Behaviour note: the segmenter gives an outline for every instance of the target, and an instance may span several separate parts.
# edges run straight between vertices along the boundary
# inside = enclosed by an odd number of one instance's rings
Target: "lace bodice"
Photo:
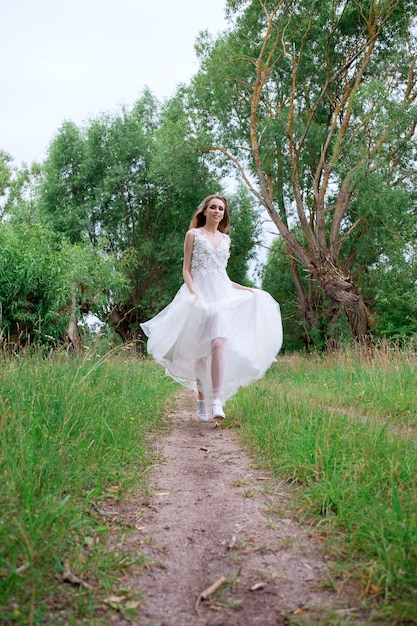
[[[191,271],[193,275],[198,273],[203,274],[210,272],[214,272],[219,274],[219,278],[227,277],[226,270],[227,263],[230,255],[230,238],[225,234],[222,235],[222,239],[220,243],[215,249],[207,237],[201,233],[201,229],[195,228],[193,233],[195,234],[191,265]]]

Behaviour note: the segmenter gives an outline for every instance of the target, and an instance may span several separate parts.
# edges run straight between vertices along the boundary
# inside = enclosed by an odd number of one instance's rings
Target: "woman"
[[[223,196],[215,194],[207,197],[200,205],[193,217],[184,241],[183,284],[172,302],[155,317],[141,326],[148,338],[148,352],[152,354],[156,361],[164,365],[168,375],[197,392],[197,417],[203,421],[208,421],[207,400],[211,401],[213,419],[225,419],[223,405],[240,387],[262,377],[273,361],[282,344],[282,327],[279,305],[270,295],[261,290],[248,288],[231,281],[225,271],[230,252],[230,239],[226,232],[231,228],[227,200]]]

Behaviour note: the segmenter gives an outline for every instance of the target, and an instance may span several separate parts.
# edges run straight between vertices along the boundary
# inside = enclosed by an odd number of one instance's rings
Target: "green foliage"
[[[61,598],[54,606],[70,606],[74,624],[84,617],[77,614],[77,601],[72,597],[70,588],[59,581],[65,562],[81,574],[89,569],[105,546],[108,530],[99,515],[95,514],[102,500],[113,495],[121,498],[133,483],[144,488],[143,473],[150,461],[145,441],[147,434],[161,428],[165,403],[176,387],[168,378],[161,376],[160,368],[148,362],[108,355],[100,356],[91,351],[83,361],[70,358],[50,361],[35,359],[4,361],[0,363],[1,400],[0,419],[2,434],[0,445],[0,495],[1,509],[0,532],[0,593],[2,600],[0,611],[0,623],[28,623],[37,614],[36,624],[48,619],[56,620],[47,598]],[[110,560],[112,567],[105,567],[110,555],[107,551],[93,569],[105,587],[122,565]],[[89,591],[89,604],[95,606],[94,591]]]
[[[231,254],[228,266],[228,273],[232,281],[245,285],[250,286],[248,278],[249,262],[255,258],[256,251],[255,247],[258,242],[260,234],[260,220],[259,215],[253,205],[253,199],[243,185],[240,185],[235,193],[229,196],[228,201],[231,219]]]
[[[48,157],[44,165],[44,176],[40,189],[40,207],[47,219],[47,223],[54,229],[65,234],[72,243],[82,240],[88,225],[87,215],[84,209],[84,201],[88,191],[88,181],[84,175],[82,167],[85,156],[85,147],[82,133],[73,122],[66,121],[62,126],[51,143],[48,152]]]
[[[293,279],[289,265],[288,256],[283,248],[283,241],[277,238],[273,243],[268,253],[267,261],[262,271],[262,288],[268,292],[280,303],[281,309],[283,329],[283,351],[296,351],[305,348],[306,344],[306,336],[305,327],[299,309],[299,305]]]
[[[19,345],[30,343],[47,344],[65,340],[68,322],[85,313],[93,313],[110,324],[125,341],[137,340],[140,336],[139,323],[154,315],[172,299],[182,282],[181,272],[184,236],[196,207],[205,196],[222,189],[198,150],[193,137],[185,89],[181,88],[173,98],[162,105],[147,90],[131,109],[124,108],[114,115],[104,114],[80,128],[71,122],[65,122],[52,140],[46,161],[42,166],[34,164],[29,168],[13,169],[9,155],[1,154],[0,193],[3,197],[2,212],[9,222],[4,225],[4,238],[11,238],[0,253],[1,265],[5,270],[1,292],[3,339]],[[256,218],[248,209],[248,199],[242,192],[232,199],[234,226],[232,269],[240,282],[245,282],[248,262],[253,254]],[[18,238],[27,239],[29,248],[19,248]]]
[[[179,286],[183,240],[191,215],[201,198],[212,191],[214,182],[195,150],[190,147],[187,137],[189,133],[188,122],[184,112],[181,93],[161,107],[151,93],[146,91],[130,110],[123,108],[119,114],[101,116],[92,120],[82,130],[68,123],[60,129],[51,145],[45,167],[44,181],[41,188],[41,208],[54,229],[61,231],[73,242],[82,241],[86,235],[99,250],[116,254],[129,285],[128,291],[114,303],[113,313],[108,319],[127,340],[137,337],[139,323],[152,315],[169,301]]]
[[[295,493],[299,512],[301,505],[316,523],[321,534],[327,535],[326,550],[332,552],[348,574],[357,578],[361,595],[371,594],[379,601],[381,610],[390,623],[405,623],[417,619],[417,584],[415,564],[417,557],[417,519],[415,513],[417,502],[417,460],[415,434],[417,405],[415,391],[417,380],[414,345],[407,351],[381,349],[370,362],[354,354],[343,353],[331,358],[282,357],[262,381],[243,390],[232,400],[230,412],[232,423],[240,426],[241,436],[267,469],[298,486]]]
[[[29,225],[41,222],[39,214],[38,199],[38,190],[40,182],[42,178],[42,165],[35,162],[29,167],[24,165],[20,168],[13,168],[13,175],[10,184],[4,208],[4,215],[10,223],[24,223]]]
[[[70,305],[75,295],[79,309],[100,314],[109,309],[116,294],[123,293],[125,282],[122,276],[115,268],[114,258],[107,254],[101,254],[90,245],[70,244],[48,228],[37,224],[17,223],[14,219],[0,225],[0,340],[15,350],[27,345],[52,346],[62,343],[65,339],[70,316]]]
[[[70,317],[85,311],[101,315],[109,311],[115,300],[123,294],[126,282],[116,268],[115,257],[84,241],[72,244],[46,225],[39,208],[39,186],[43,181],[43,167],[37,163],[19,168],[13,167],[11,157],[3,154],[1,160],[4,171],[1,177],[2,215],[3,219],[0,223],[0,345],[15,351],[28,346],[53,346],[65,342]]]
[[[214,41],[204,32],[196,45],[201,69],[191,84],[200,139],[206,150],[217,150],[219,160],[227,158],[239,171],[274,219],[286,244],[285,252],[298,262],[290,264],[304,325],[312,335],[327,316],[325,326],[333,326],[337,309],[347,316],[352,335],[361,334],[355,322],[360,318],[362,328],[369,328],[369,320],[358,286],[364,284],[363,275],[378,262],[386,248],[392,246],[393,234],[410,244],[408,223],[416,221],[412,209],[415,180],[416,78],[413,70],[416,51],[416,40],[413,28],[417,7],[409,0],[374,3],[337,2],[232,0],[226,4],[231,28]],[[299,262],[327,296],[310,300],[310,282],[298,280]],[[370,292],[366,304],[373,303]]]
[[[331,303],[316,280],[310,278],[299,263],[298,265],[298,277],[302,287],[308,295],[310,304],[315,314],[315,325],[307,324],[300,308],[300,303],[294,283],[294,275],[290,267],[290,262],[283,240],[279,237],[273,242],[269,251],[266,263],[262,271],[262,288],[269,292],[281,305],[283,328],[283,348],[284,352],[299,351],[323,351],[329,348],[332,349],[339,345],[349,341],[350,335],[345,318],[341,316],[340,309],[333,310],[332,317],[328,313],[332,308]]]
[[[8,191],[11,185],[12,177],[12,168],[11,166],[12,158],[9,154],[2,150],[0,150],[0,198],[2,202],[0,205],[0,220],[4,217],[6,200]]]
[[[375,336],[386,337],[391,339],[403,341],[417,335],[417,269],[415,248],[409,247],[404,250],[392,251],[389,257],[383,256],[378,264],[369,274],[374,300]]]
[[[107,314],[117,300],[123,297],[128,290],[128,285],[125,277],[118,267],[119,265],[114,255],[103,251],[87,243],[71,244],[64,239],[61,243],[60,252],[62,260],[61,273],[61,278],[64,284],[71,290],[75,289],[76,303],[82,313],[93,313],[101,319]]]
[[[357,193],[348,213],[344,229],[348,229],[359,216],[361,222],[356,229],[356,237],[347,243],[345,253],[350,262],[352,272],[361,288],[373,316],[374,322],[373,335],[377,339],[384,337],[394,340],[402,340],[412,337],[417,331],[417,311],[416,288],[417,283],[415,243],[416,224],[413,206],[413,198],[408,189],[399,182],[393,187],[390,183],[388,173],[383,170],[371,174],[365,171],[358,171],[354,181]]]
[[[46,218],[53,228],[63,233],[74,243],[88,238],[97,249],[116,254],[129,289],[113,298],[113,306],[104,317],[127,342],[140,336],[139,323],[153,316],[173,298],[182,281],[182,262],[184,237],[195,209],[204,197],[222,189],[197,148],[193,135],[186,90],[181,87],[175,96],[162,105],[147,90],[131,109],[123,108],[118,114],[101,116],[92,120],[81,129],[70,123],[64,124],[51,144],[40,191],[40,205]],[[241,278],[251,254],[254,222],[245,205],[240,213],[240,200],[236,200],[236,236],[233,256]]]
[[[60,311],[67,301],[66,285],[61,283],[60,276],[61,268],[58,250],[59,244],[56,235],[45,228],[38,226],[29,227],[22,225],[15,227],[7,223],[0,223],[0,294],[1,316],[0,330],[3,339],[7,338],[10,344],[41,343],[48,336],[53,341],[64,335],[68,321],[65,315],[61,315]]]
[[[364,222],[364,231],[354,252],[355,262],[352,267],[374,319],[373,336],[376,341],[386,338],[403,342],[417,334],[417,286],[416,254],[413,246],[407,243],[383,223],[372,229],[368,222]],[[288,257],[285,251],[282,239],[277,238],[273,244],[269,252],[267,261],[263,269],[262,287],[270,293],[282,306],[285,351],[308,349],[321,350],[349,342],[349,333],[345,318],[335,312],[331,325],[327,314],[320,316],[320,312],[331,305],[317,282],[308,278],[301,267],[299,276],[312,302],[316,302],[317,318],[317,326],[313,328],[306,325],[300,312],[300,305],[295,288]],[[381,212],[378,219],[384,220]],[[363,265],[368,269],[363,272]]]

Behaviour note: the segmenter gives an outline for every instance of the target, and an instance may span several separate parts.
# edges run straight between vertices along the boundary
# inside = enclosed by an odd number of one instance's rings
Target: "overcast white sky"
[[[43,160],[49,143],[64,120],[68,119],[81,124],[97,114],[116,110],[120,104],[133,104],[146,84],[160,100],[172,96],[178,83],[188,81],[198,68],[193,45],[199,32],[207,28],[214,35],[228,27],[224,16],[225,0],[74,0],[68,3],[58,0],[2,0],[0,46],[2,92],[0,98],[0,148],[11,154],[17,165]]]

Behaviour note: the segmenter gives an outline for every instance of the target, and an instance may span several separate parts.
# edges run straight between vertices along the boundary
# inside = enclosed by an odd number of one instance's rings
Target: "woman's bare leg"
[[[202,384],[198,373],[203,369],[205,364],[204,363],[205,360],[202,358],[196,361],[195,366],[196,374],[197,394],[198,400],[202,401],[206,398],[205,397]]]
[[[195,364],[196,377],[197,391],[197,416],[200,421],[208,421],[209,417],[208,418],[207,405],[205,399],[204,392],[201,380],[199,377],[199,372],[203,372],[205,367],[205,359],[198,359]]]
[[[222,401],[223,385],[225,367],[224,364],[224,340],[222,337],[213,338],[211,345],[211,373],[213,393],[213,400]]]

